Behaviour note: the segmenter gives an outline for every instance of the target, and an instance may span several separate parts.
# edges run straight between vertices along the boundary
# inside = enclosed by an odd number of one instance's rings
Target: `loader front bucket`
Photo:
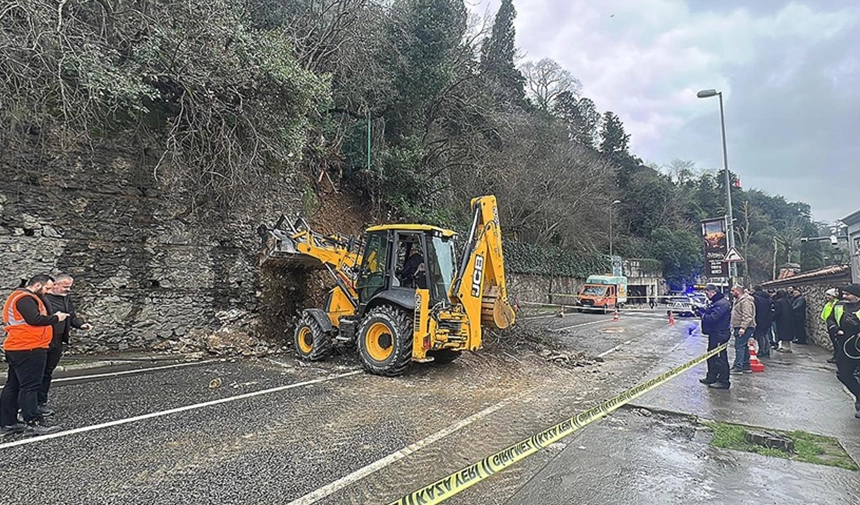
[[[259,266],[261,267],[299,269],[320,269],[324,267],[323,263],[311,256],[302,253],[298,251],[296,242],[285,232],[277,228],[275,229],[266,229],[265,234],[261,231],[260,235],[263,235],[263,246],[258,258]]]

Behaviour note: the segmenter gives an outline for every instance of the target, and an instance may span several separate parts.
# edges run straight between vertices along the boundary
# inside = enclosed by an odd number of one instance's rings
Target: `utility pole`
[[[731,184],[728,163],[724,115],[723,98],[722,92],[718,93],[720,108],[720,113],[722,140],[723,160],[725,179],[727,210],[727,217],[728,245],[730,250],[735,248],[734,225],[731,191]],[[737,267],[736,262],[729,263],[730,284],[734,284],[737,274]]]
[[[732,250],[735,246],[734,227],[733,229],[734,222],[731,195],[731,183],[728,166],[725,127],[723,97],[722,93],[712,89],[699,91],[697,94],[698,98],[708,98],[716,96],[719,98],[720,109],[721,131],[723,158],[723,163],[725,178],[726,202],[727,207],[726,214],[728,238],[728,248]],[[729,268],[730,284],[734,284],[737,276],[737,268],[735,262],[729,262]]]

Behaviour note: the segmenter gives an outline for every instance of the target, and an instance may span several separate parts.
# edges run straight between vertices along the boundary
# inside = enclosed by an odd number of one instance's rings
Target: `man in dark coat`
[[[51,314],[62,312],[69,314],[68,318],[53,324],[53,337],[48,352],[42,383],[38,395],[38,408],[41,416],[50,416],[54,414],[54,410],[47,406],[48,394],[52,379],[52,375],[61,358],[63,350],[63,344],[69,344],[70,328],[86,330],[91,329],[91,325],[83,322],[77,316],[73,303],[69,294],[74,281],[72,277],[66,274],[56,276],[52,288],[47,294],[45,298]]]
[[[760,285],[756,285],[752,294],[755,306],[756,322],[755,337],[758,344],[758,357],[770,357],[770,343],[769,339],[773,317],[773,303],[770,296]]]
[[[731,334],[731,308],[729,302],[714,284],[708,284],[704,292],[710,301],[702,316],[702,333],[708,335],[708,350],[710,351],[729,341]],[[730,375],[727,350],[723,350],[707,360],[708,372],[706,376],[699,381],[715,389],[730,389]]]
[[[785,290],[778,290],[774,299],[774,322],[779,342],[778,352],[792,353],[791,344],[794,339],[794,320],[791,302],[789,296]]]
[[[794,323],[794,344],[807,345],[806,319],[807,301],[798,288],[791,288],[790,293],[794,297],[791,301]]]

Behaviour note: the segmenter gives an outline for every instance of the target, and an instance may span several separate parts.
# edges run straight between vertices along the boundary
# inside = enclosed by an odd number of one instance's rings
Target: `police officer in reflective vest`
[[[841,300],[840,291],[836,288],[830,288],[825,293],[826,301],[820,316],[825,325],[827,324],[827,320],[833,312],[833,307]],[[836,341],[833,335],[831,335],[830,339],[833,346],[833,356],[826,361],[829,363],[836,363]]]
[[[29,280],[26,287],[15,290],[8,298],[3,307],[3,320],[6,337],[3,345],[8,366],[8,378],[0,396],[0,430],[4,435],[24,432],[35,435],[49,433],[59,430],[59,427],[41,426],[41,416],[38,410],[38,393],[41,386],[46,363],[48,349],[53,337],[52,325],[65,320],[68,314],[60,312],[50,316],[42,297],[52,288],[53,280],[50,276],[42,274],[35,276]],[[17,423],[17,414],[19,407],[25,424]]]
[[[843,300],[834,306],[831,314],[827,319],[828,332],[835,341],[836,353],[837,377],[855,397],[855,417],[860,419],[860,382],[855,374],[860,368],[860,329],[860,284],[852,284],[842,288]]]

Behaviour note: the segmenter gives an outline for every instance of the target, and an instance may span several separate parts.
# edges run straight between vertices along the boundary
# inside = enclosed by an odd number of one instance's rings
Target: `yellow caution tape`
[[[553,426],[533,436],[485,458],[478,462],[390,503],[389,505],[431,505],[440,503],[466,489],[532,455],[544,448],[568,436],[583,427],[604,417],[624,405],[726,349],[728,344],[726,343],[686,363],[632,388],[601,404]]]

